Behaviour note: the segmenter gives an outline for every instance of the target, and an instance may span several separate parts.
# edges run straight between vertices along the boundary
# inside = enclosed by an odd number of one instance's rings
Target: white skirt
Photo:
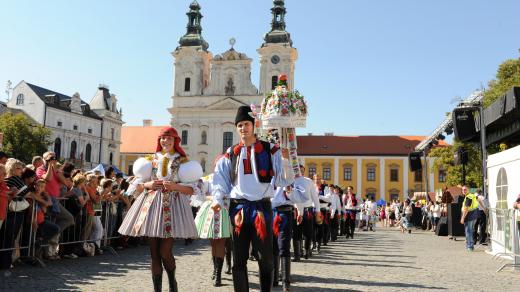
[[[144,192],[136,199],[127,213],[118,231],[122,235],[138,237],[142,236],[164,238],[198,238],[190,203],[190,196],[179,194],[175,195],[172,193],[164,193],[160,191],[150,191]]]

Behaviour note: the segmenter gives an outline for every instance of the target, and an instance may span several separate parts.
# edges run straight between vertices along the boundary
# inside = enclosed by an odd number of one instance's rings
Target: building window
[[[322,173],[322,178],[325,180],[330,180],[331,176],[331,171],[330,167],[324,167]]]
[[[371,167],[369,168],[367,168],[367,181],[375,181],[376,179],[376,172],[375,168]]]
[[[54,144],[54,150],[56,157],[56,158],[60,158],[61,154],[61,140],[60,138],[56,138]]]
[[[278,81],[278,77],[276,76],[272,76],[272,88],[271,88],[272,90],[276,88],[275,87],[277,86]]]
[[[422,169],[415,171],[414,174],[414,181],[417,182],[422,182]]]
[[[186,130],[182,130],[181,135],[181,144],[183,145],[187,145],[188,143],[188,131]]]
[[[73,130],[77,130],[76,131],[78,130],[78,126],[77,125],[73,125]]]
[[[233,132],[224,132],[223,135],[223,152],[225,152],[228,148],[232,146],[233,140]]]
[[[92,129],[90,127],[88,130],[89,135],[90,134],[92,134]]]
[[[343,173],[344,175],[343,180],[347,181],[351,181],[352,179],[352,168],[350,167],[344,167],[343,169]]]
[[[397,169],[391,169],[390,172],[390,181],[393,182],[398,182],[399,180],[399,170]]]
[[[186,79],[185,77],[184,90],[185,92],[189,92],[190,90],[191,80],[188,76]]]
[[[111,128],[111,139],[114,140],[116,139],[114,139],[115,137],[115,129],[113,128]]]
[[[23,105],[24,103],[24,96],[23,94],[19,94],[17,97],[16,101],[16,105]]]
[[[70,147],[70,153],[69,158],[71,159],[75,159],[76,155],[77,145],[76,141],[72,141]]]
[[[112,165],[113,165],[113,153],[110,153],[109,158],[109,164]]]
[[[86,149],[85,153],[86,153],[85,157],[85,161],[87,162],[91,162],[91,155],[92,149],[91,144],[87,144],[86,147]]]
[[[206,171],[206,161],[203,157],[200,162],[202,169],[205,174]]]
[[[444,183],[442,182],[446,182],[446,171],[444,170],[439,170],[438,173],[438,181]]]
[[[62,127],[62,122],[61,121],[57,121],[57,125],[58,127]]]
[[[201,136],[201,144],[205,144],[203,145],[207,144],[207,133],[206,131],[202,131]]]
[[[316,167],[314,166],[310,166],[308,170],[308,175],[310,178],[314,178],[313,177],[316,173]]]

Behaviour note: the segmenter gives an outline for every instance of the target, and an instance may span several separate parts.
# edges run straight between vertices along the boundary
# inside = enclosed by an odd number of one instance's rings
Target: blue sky
[[[339,135],[427,135],[442,121],[444,113],[453,109],[453,97],[464,97],[494,78],[498,65],[506,59],[519,57],[520,1],[514,0],[432,0],[428,1],[404,0],[333,0],[327,1],[287,0],[287,28],[299,53],[295,76],[295,86],[306,96],[310,110],[307,129],[298,129],[299,134],[333,132]],[[3,87],[7,79],[16,84],[22,80],[69,95],[78,92],[88,103],[95,92],[98,84],[105,82],[118,97],[127,125],[140,125],[143,119],[151,118],[157,126],[167,124],[171,118],[166,108],[171,106],[173,63],[171,53],[184,33],[187,21],[186,13],[191,0],[160,1],[156,0],[142,1],[72,1],[53,0],[49,1],[4,1],[0,23],[0,81]],[[237,38],[235,49],[253,58],[252,82],[258,86],[258,55],[256,51],[270,27],[272,0],[200,0],[203,16],[203,35],[214,55],[229,50],[229,38]],[[0,98],[5,101],[3,89]]]

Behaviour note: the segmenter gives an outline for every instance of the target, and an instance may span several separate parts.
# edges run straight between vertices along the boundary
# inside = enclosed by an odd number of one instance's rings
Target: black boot
[[[290,278],[291,274],[290,269],[291,264],[290,257],[282,257],[281,265],[282,279],[282,291],[286,292],[290,291]]]
[[[161,292],[162,288],[162,273],[158,275],[152,275],[152,277],[154,289],[155,292]]]
[[[217,266],[216,261],[216,257],[212,257],[213,267],[213,272],[211,278],[213,280],[215,279],[216,275]]]
[[[238,271],[234,268],[232,272],[233,283],[234,287],[234,291],[249,291],[248,277],[247,270],[247,269],[243,271]],[[272,282],[272,277],[271,280]]]
[[[274,276],[272,284],[273,287],[278,287],[279,285],[279,277],[278,277],[280,269],[280,257],[277,255],[276,254],[273,258],[274,266]]]
[[[300,260],[300,250],[301,242],[298,240],[293,240],[294,260],[293,258],[294,263],[295,262],[299,262]]]
[[[233,274],[232,273],[231,256],[231,251],[227,251],[226,254],[226,261],[227,269],[225,273],[229,275]]]
[[[175,276],[175,269],[173,270],[166,270],[167,276],[168,274],[169,286],[169,291],[172,292],[178,292],[178,288]]]
[[[217,287],[218,287],[222,286],[221,277],[224,260],[225,259],[221,258],[215,257],[216,266],[214,286]]]
[[[271,271],[268,272],[260,273],[260,291],[263,292],[268,291],[272,291],[273,279],[273,272]],[[249,291],[247,290],[234,290],[237,291]]]

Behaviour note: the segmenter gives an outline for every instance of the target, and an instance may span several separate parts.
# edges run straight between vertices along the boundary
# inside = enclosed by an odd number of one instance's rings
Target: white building
[[[6,105],[11,108],[21,110],[38,123],[52,130],[52,144],[48,149],[55,152],[59,158],[64,158],[79,167],[89,168],[100,163],[111,164],[118,164],[121,140],[120,135],[123,122],[121,112],[117,110],[117,100],[115,96],[110,94],[107,86],[100,85],[90,104],[83,101],[78,93],[73,94],[72,97],[22,81],[13,88],[12,97]]]
[[[294,66],[298,56],[297,51],[292,45],[292,41],[289,33],[285,31],[285,19],[286,10],[282,0],[273,0],[271,31],[264,36],[264,42],[257,51],[260,56],[260,90],[251,82],[251,65],[252,59],[237,51],[232,47],[228,51],[213,57],[212,53],[208,50],[209,46],[202,36],[200,5],[195,0],[190,6],[188,17],[187,33],[179,39],[179,45],[172,54],[175,60],[174,88],[172,97],[173,105],[169,110],[172,115],[171,123],[173,127],[177,129],[182,138],[182,146],[191,159],[198,160],[206,171],[211,173],[211,165],[216,156],[232,145],[239,142],[235,132],[234,119],[238,107],[251,104],[260,105],[264,93],[274,88],[279,74],[286,74],[288,78],[288,86],[292,88],[294,83]],[[235,45],[234,40],[230,40],[231,46]]]

